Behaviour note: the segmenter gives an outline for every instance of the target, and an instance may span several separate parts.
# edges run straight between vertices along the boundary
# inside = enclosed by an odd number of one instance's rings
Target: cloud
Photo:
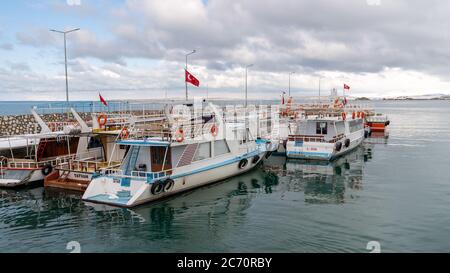
[[[18,71],[29,71],[31,70],[28,64],[23,62],[13,62],[8,64],[11,70]]]
[[[332,1],[322,0],[311,1],[303,0],[216,0],[212,1],[190,0],[126,0],[123,5],[109,5],[102,14],[108,15],[92,29],[85,28],[71,35],[69,56],[75,84],[86,90],[108,86],[117,86],[122,89],[141,89],[150,90],[183,88],[182,75],[185,53],[197,48],[197,53],[189,58],[191,68],[209,87],[222,94],[227,90],[237,95],[241,92],[243,81],[243,66],[252,63],[251,76],[252,88],[261,90],[270,96],[286,88],[288,71],[296,71],[299,76],[292,84],[309,95],[316,91],[318,75],[326,75],[329,89],[334,85],[341,86],[343,81],[355,82],[360,92],[369,95],[384,91],[392,93],[448,88],[450,52],[446,49],[450,46],[450,36],[446,31],[450,26],[450,2],[437,0],[427,1],[411,0],[381,1],[379,5],[371,5],[365,0]],[[40,48],[46,47],[61,48],[61,42],[56,35],[41,27],[36,27],[35,31],[20,32],[15,36],[20,44]],[[63,6],[55,7],[63,12],[92,20],[98,9],[92,2],[83,2],[84,7],[75,11]],[[139,60],[152,61],[150,67],[129,67]],[[413,77],[427,80],[435,85],[423,85]],[[96,60],[95,65],[88,63],[92,59]],[[105,31],[97,30],[101,26]]]
[[[13,44],[11,43],[4,43],[0,44],[0,49],[7,50],[13,50],[14,48]]]

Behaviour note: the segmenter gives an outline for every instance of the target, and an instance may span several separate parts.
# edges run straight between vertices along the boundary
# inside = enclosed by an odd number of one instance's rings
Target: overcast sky
[[[280,93],[288,90],[288,73],[295,71],[291,79],[291,91],[294,96],[317,95],[320,77],[322,92],[326,94],[334,87],[342,90],[343,82],[351,86],[351,95],[372,97],[442,93],[448,94],[450,90],[450,0],[355,0],[337,1],[327,0],[88,0],[49,0],[31,1],[0,1],[0,100],[65,100],[63,36],[49,31],[50,27],[63,30],[79,27],[80,31],[68,35],[69,78],[71,100],[97,100],[99,91],[106,99],[145,99],[184,96],[184,55],[193,49],[198,51],[189,58],[189,69],[201,82],[200,88],[190,87],[190,95],[205,96],[208,89],[210,98],[243,97],[244,83],[244,66],[250,64],[248,88],[250,98],[278,98]]]

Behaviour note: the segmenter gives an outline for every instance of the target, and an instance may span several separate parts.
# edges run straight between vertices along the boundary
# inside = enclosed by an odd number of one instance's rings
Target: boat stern
[[[292,141],[288,141],[286,147],[286,156],[289,158],[305,159],[322,160],[331,160],[334,154],[334,143],[318,143],[310,142]]]

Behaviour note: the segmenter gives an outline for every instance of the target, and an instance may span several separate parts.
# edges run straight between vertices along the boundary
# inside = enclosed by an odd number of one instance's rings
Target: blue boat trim
[[[164,141],[159,141],[147,139],[148,140],[123,140],[117,141],[117,145],[138,146],[150,146],[165,147],[170,145],[170,142]]]
[[[286,153],[288,157],[289,156],[293,156],[300,157],[302,156],[307,157],[315,157],[326,158],[330,158],[331,156],[331,154],[329,153],[325,153],[307,152],[302,152],[290,151]]]
[[[129,201],[131,199],[131,195],[130,197],[120,197],[116,199],[110,199],[110,196],[106,194],[100,194],[98,195],[87,198],[89,199],[86,199],[95,202],[97,202],[113,204],[119,204],[126,205]]]

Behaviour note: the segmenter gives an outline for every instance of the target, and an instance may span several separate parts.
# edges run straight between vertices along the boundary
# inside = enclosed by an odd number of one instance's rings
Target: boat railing
[[[109,177],[118,178],[126,178],[136,180],[144,180],[150,183],[156,180],[159,180],[167,178],[173,173],[172,169],[159,172],[134,171],[133,171],[128,175],[124,174],[123,170],[121,169],[116,169],[110,168],[105,170],[105,174]]]
[[[218,124],[213,122],[204,122],[202,121],[184,122],[179,121],[172,124],[165,122],[149,124],[145,124],[137,125],[133,127],[130,133],[130,138],[135,139],[145,139],[153,137],[161,138],[164,141],[171,141],[175,139],[178,133],[182,133],[184,139],[188,140],[197,138],[211,131],[211,130],[214,125],[218,126]]]
[[[389,119],[385,116],[368,116],[367,118],[366,116],[366,121],[369,122],[385,122]]]
[[[76,157],[76,154],[72,154],[74,155],[69,155],[50,159],[39,161],[23,161],[17,160],[8,161],[8,168],[11,169],[39,169],[48,166],[56,166],[60,164],[62,164]]]
[[[111,162],[111,164],[109,164],[109,162],[102,161],[86,160],[72,160],[74,161],[67,162],[57,166],[57,169],[64,171],[71,171],[92,172],[96,172],[100,171],[101,172],[107,170],[111,168],[115,168],[119,167],[121,163],[119,162]]]
[[[90,159],[94,158],[95,160],[98,158],[103,158],[103,152],[101,148],[97,148],[87,152],[79,154],[73,154],[50,158],[39,161],[23,160],[19,160],[11,159],[7,162],[8,168],[13,169],[37,169],[42,168],[48,166],[56,167],[65,164],[69,163],[74,160],[78,160],[83,158],[86,159]],[[98,155],[100,151],[101,155]]]
[[[331,139],[325,139],[325,136],[309,135],[289,135],[288,140],[291,141],[311,142],[331,143],[335,143],[340,140],[344,138],[345,136],[344,134],[340,134],[336,136],[335,136]]]
[[[58,159],[57,168],[62,170],[79,171],[87,171],[92,169],[96,171],[103,170],[109,167],[116,167],[121,163],[114,162],[109,166],[104,160],[103,148],[96,148],[84,153],[78,154],[73,158],[66,160],[63,158]]]

